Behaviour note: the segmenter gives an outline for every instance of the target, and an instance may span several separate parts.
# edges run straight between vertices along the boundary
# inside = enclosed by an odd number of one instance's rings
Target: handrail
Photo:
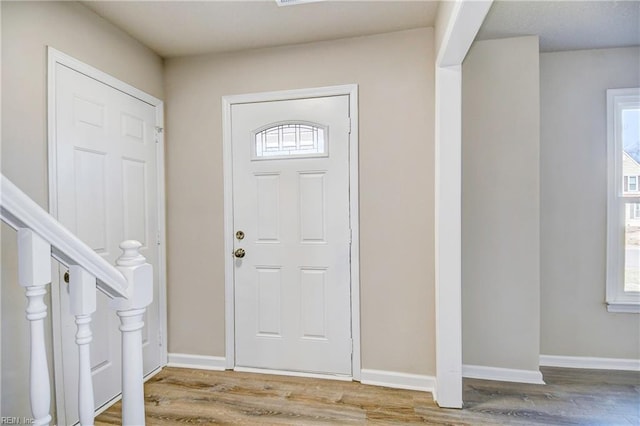
[[[63,226],[3,175],[0,173],[0,218],[16,230],[23,228],[29,228],[50,244],[52,248],[52,256],[65,265],[81,265],[97,279],[97,287],[109,297],[114,298],[119,297],[128,299],[128,283],[123,274]]]

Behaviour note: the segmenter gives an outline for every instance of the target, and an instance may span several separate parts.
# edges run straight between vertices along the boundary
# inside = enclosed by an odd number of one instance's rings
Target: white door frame
[[[234,280],[234,263],[231,255],[233,248],[233,195],[232,162],[231,107],[236,104],[288,100],[345,95],[349,95],[349,110],[351,118],[351,132],[349,136],[349,199],[350,225],[352,233],[350,276],[351,280],[351,328],[353,343],[352,368],[352,378],[360,381],[361,371],[360,346],[360,307],[359,246],[359,225],[358,122],[358,86],[354,84],[304,89],[222,96],[223,128],[224,209],[225,297],[225,368],[230,369],[235,367]]]
[[[47,52],[48,56],[47,93],[48,145],[49,211],[52,216],[58,218],[57,191],[57,162],[55,153],[57,152],[55,103],[56,97],[56,64],[60,64],[76,71],[138,99],[154,107],[157,127],[164,128],[163,101],[148,94],[89,65],[53,48],[48,45]],[[164,133],[160,130],[157,134],[157,182],[159,242],[158,247],[159,277],[159,291],[158,298],[160,314],[159,322],[160,340],[160,362],[162,367],[167,364],[167,337],[166,263],[165,196],[164,144]],[[60,305],[60,298],[58,274],[54,273],[52,277],[52,304],[51,313],[53,330],[54,378],[55,376],[56,410],[59,424],[66,424],[65,417],[65,402],[64,387],[62,376],[63,371],[60,318],[59,309],[52,308]],[[154,374],[157,370],[149,374]]]

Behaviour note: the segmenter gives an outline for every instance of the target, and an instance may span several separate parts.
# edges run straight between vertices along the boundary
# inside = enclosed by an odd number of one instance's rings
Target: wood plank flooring
[[[600,425],[620,426],[640,425],[640,372],[629,372],[551,368],[541,368],[547,385],[529,385],[468,379],[464,380],[464,406],[462,410],[441,409],[434,403],[430,393],[391,389],[351,382],[232,372],[221,372],[172,368],[166,368],[145,384],[145,394],[148,425],[212,424],[265,425],[350,425],[354,424],[393,425]],[[96,418],[96,426],[120,424],[120,402]]]

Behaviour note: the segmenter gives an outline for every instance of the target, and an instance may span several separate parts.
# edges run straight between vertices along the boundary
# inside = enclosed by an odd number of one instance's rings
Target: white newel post
[[[92,339],[92,332],[90,327],[91,315],[96,311],[96,278],[79,265],[71,265],[69,270],[70,284],[69,282],[71,314],[75,316],[75,321],[77,325],[76,342],[78,346],[79,356],[78,406],[80,425],[85,426],[94,424],[94,396],[91,367],[90,352],[90,343]]]
[[[112,304],[121,320],[122,345],[122,425],[141,426],[145,424],[143,376],[142,329],[144,325],[143,317],[147,306],[153,301],[153,274],[152,267],[138,251],[142,245],[138,241],[128,240],[120,244],[123,253],[116,262],[117,267],[124,275],[128,283],[127,293],[129,297],[127,299],[119,298],[113,299]]]
[[[31,409],[34,420],[34,425],[48,425],[52,419],[49,413],[51,399],[50,392],[50,384],[47,357],[45,345],[44,320],[47,315],[47,307],[44,301],[47,291],[46,287],[51,281],[51,245],[29,229],[19,229],[17,234],[18,250],[18,276],[19,284],[26,289],[26,296],[28,300],[26,311],[26,316],[30,323],[30,395]]]

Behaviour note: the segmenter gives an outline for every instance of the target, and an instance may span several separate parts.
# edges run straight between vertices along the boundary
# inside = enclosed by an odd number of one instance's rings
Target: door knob
[[[66,271],[64,274],[63,278],[64,282],[68,284],[70,279],[69,271]]]
[[[240,248],[237,248],[233,253],[236,258],[242,258],[244,257],[246,253],[244,249]]]

